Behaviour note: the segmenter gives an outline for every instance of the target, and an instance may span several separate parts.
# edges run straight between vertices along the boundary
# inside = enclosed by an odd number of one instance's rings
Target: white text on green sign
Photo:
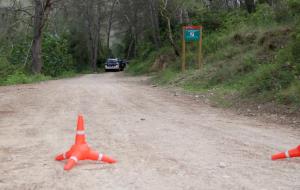
[[[201,36],[201,34],[200,30],[194,29],[186,29],[185,32],[185,41],[199,41]]]

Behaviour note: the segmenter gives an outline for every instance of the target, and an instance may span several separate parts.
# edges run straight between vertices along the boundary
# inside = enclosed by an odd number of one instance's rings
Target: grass
[[[173,85],[181,87],[185,90],[195,93],[206,94],[212,102],[222,107],[230,107],[239,99],[247,100],[262,103],[273,101],[283,104],[300,105],[300,83],[297,79],[299,76],[295,59],[296,60],[299,53],[292,55],[293,49],[299,48],[297,40],[292,40],[295,36],[291,26],[276,25],[272,24],[269,28],[265,26],[255,28],[255,31],[251,31],[249,26],[241,28],[235,31],[229,31],[226,35],[222,34],[219,35],[215,34],[207,36],[205,48],[205,65],[202,71],[196,70],[193,66],[194,58],[196,54],[192,52],[188,52],[187,61],[192,66],[184,73],[180,73],[180,60],[177,59],[166,68],[156,73],[153,78],[154,82],[161,85]],[[143,64],[136,62],[132,71],[140,74],[147,73],[153,64],[154,60],[153,56],[150,60],[145,60]]]
[[[90,74],[91,72],[86,71],[79,73],[78,73],[74,71],[69,71],[63,72],[60,76],[56,77],[46,76],[42,74],[38,74],[34,75],[30,74],[26,74],[26,72],[19,71],[15,71],[15,72],[9,75],[4,78],[1,78],[0,82],[0,86],[2,85],[6,86],[8,85],[25,84],[36,83],[44,81],[62,79],[67,78],[71,78],[84,74]]]
[[[2,84],[5,85],[25,84],[30,83],[34,83],[49,80],[51,79],[51,77],[40,74],[36,75],[27,75],[22,72],[15,72],[14,74],[10,75],[5,79],[7,80],[2,81]]]

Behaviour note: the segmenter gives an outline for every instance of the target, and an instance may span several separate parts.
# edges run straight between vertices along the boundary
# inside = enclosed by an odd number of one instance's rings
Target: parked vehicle
[[[107,60],[105,64],[105,71],[113,70],[116,71],[123,71],[125,69],[128,62],[122,60],[117,58],[111,59],[112,58],[108,59]]]

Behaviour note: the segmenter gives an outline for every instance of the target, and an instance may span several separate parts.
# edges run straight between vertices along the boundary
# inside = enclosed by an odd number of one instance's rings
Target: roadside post
[[[203,65],[202,56],[202,47],[203,27],[201,26],[183,26],[182,33],[182,71],[183,73],[186,69],[186,43],[189,42],[198,42],[198,69],[201,69]]]

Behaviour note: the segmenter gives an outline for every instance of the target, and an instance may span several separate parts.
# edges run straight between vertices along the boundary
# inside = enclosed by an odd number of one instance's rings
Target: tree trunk
[[[171,22],[170,18],[166,17],[168,25],[168,31],[169,41],[173,48],[175,55],[180,56],[179,49],[174,40],[173,35],[173,34],[171,26]]]
[[[249,13],[251,13],[255,11],[255,1],[253,0],[245,0],[245,2],[246,8]]]
[[[93,54],[92,63],[92,67],[94,72],[97,72],[97,66],[98,52],[98,47],[96,44],[93,49]]]
[[[160,48],[161,42],[160,42],[159,25],[158,20],[157,16],[158,17],[155,4],[154,4],[153,0],[149,0],[150,18],[152,27],[151,31],[152,33],[152,37],[154,41],[156,48]]]
[[[110,37],[112,25],[113,19],[114,9],[117,2],[117,0],[114,0],[110,11],[110,15],[108,24],[107,37],[107,49],[111,48],[110,47]]]
[[[127,51],[127,55],[126,59],[130,59],[132,54],[132,48],[134,44],[134,39],[132,38]]]
[[[98,56],[99,52],[98,52],[100,45],[100,39],[101,19],[101,6],[99,2],[90,1],[86,8],[85,13],[85,17],[87,24],[88,41],[87,46],[88,44],[88,49],[89,59],[90,65],[94,72],[97,72],[97,64]]]
[[[180,55],[178,46],[177,46],[175,41],[174,40],[172,29],[171,22],[170,14],[167,9],[167,7],[168,1],[164,1],[162,0],[161,3],[160,11],[161,15],[161,16],[165,18],[167,22],[168,34],[168,38],[170,43],[173,48],[175,55],[179,57]]]
[[[34,74],[38,74],[41,73],[42,67],[42,54],[41,50],[42,30],[43,26],[44,12],[42,2],[38,0],[35,0],[35,13],[34,18],[33,35],[32,54],[32,71]]]

